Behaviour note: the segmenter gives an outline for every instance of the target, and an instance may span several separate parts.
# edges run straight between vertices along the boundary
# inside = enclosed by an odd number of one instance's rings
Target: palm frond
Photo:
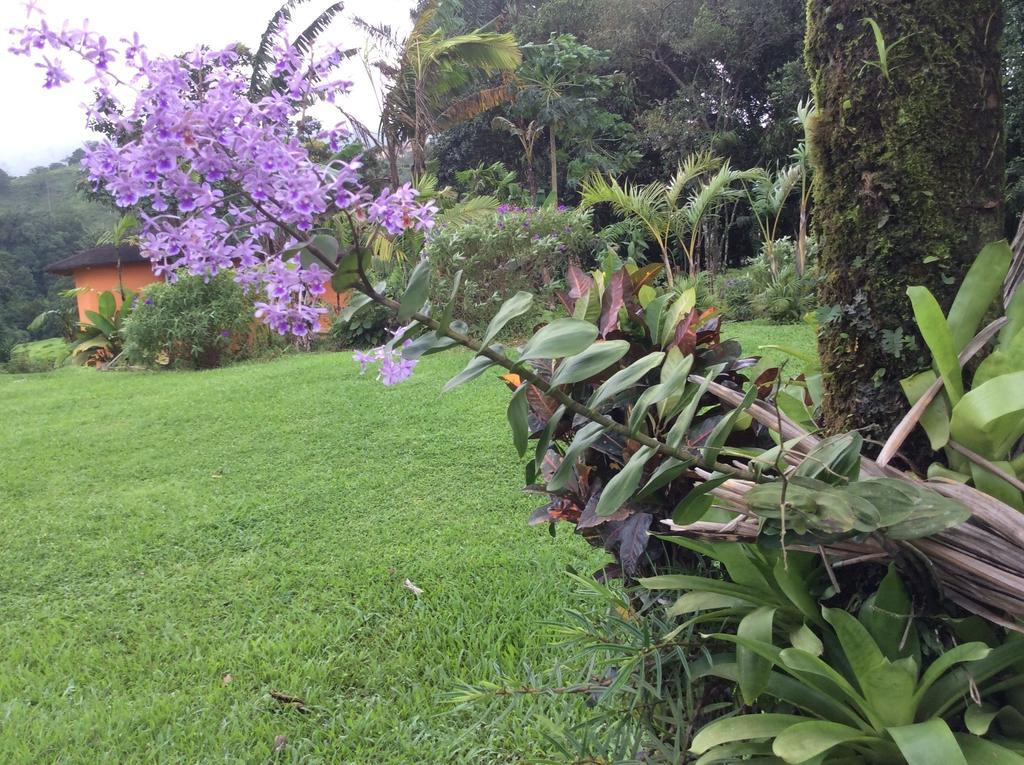
[[[481,220],[486,218],[494,213],[499,203],[496,197],[485,195],[470,198],[451,207],[439,215],[437,219],[441,225],[459,225]]]
[[[667,187],[667,196],[669,204],[673,207],[677,205],[680,197],[686,187],[706,173],[717,168],[721,165],[722,160],[714,155],[709,151],[690,153],[681,163]]]
[[[436,124],[442,130],[454,124],[472,119],[480,114],[503,104],[510,103],[515,98],[515,92],[511,84],[506,83],[496,87],[481,90],[451,102],[447,108],[436,118]]]
[[[251,95],[263,92],[266,80],[266,71],[270,62],[270,53],[283,25],[289,23],[294,7],[308,0],[287,0],[271,17],[265,30],[261,37],[260,42],[253,57],[249,91]]]

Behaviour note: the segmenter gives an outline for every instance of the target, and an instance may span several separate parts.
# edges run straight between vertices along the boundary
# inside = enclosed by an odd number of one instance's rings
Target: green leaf
[[[861,730],[834,722],[822,721],[804,721],[789,727],[776,736],[772,749],[773,753],[788,763],[804,763],[842,744],[864,741],[872,737]]]
[[[116,312],[117,308],[115,296],[109,291],[104,291],[98,295],[98,305],[99,313],[104,317],[108,319],[112,318]]]
[[[108,338],[114,337],[117,332],[117,328],[105,317],[88,309],[85,313],[87,317],[91,322],[93,327]]]
[[[559,491],[565,487],[573,473],[573,469],[578,458],[594,443],[602,436],[605,431],[604,426],[595,422],[589,422],[578,431],[569,447],[565,451],[562,462],[549,481],[546,486],[549,491]]]
[[[857,431],[838,434],[825,438],[811,449],[806,457],[796,469],[792,475],[813,478],[835,486],[857,480],[859,476],[863,438]]]
[[[950,431],[954,440],[991,460],[1004,459],[1012,447],[1024,432],[1024,371],[996,377],[971,390],[953,409]]]
[[[457,294],[460,287],[463,272],[461,269],[454,274],[453,285],[449,300],[438,320],[439,325],[436,331],[440,335],[444,335],[450,326],[456,301]]]
[[[482,347],[486,347],[498,334],[508,322],[517,317],[526,313],[532,305],[533,297],[531,293],[521,291],[504,302],[488,325],[482,343]]]
[[[952,336],[954,349],[957,354],[967,345],[977,332],[980,324],[996,299],[1001,294],[1003,283],[1013,257],[1012,250],[1005,239],[985,246],[972,264],[959,289],[948,314],[947,321]]]
[[[642,478],[644,467],[649,460],[656,452],[654,448],[649,446],[643,446],[635,453],[621,470],[606,485],[598,502],[595,512],[598,516],[608,516],[613,514],[634,495]]]
[[[680,596],[666,612],[667,617],[674,617],[699,611],[749,606],[753,605],[750,601],[742,599],[732,595],[702,591],[693,591]]]
[[[400,322],[406,322],[424,306],[429,294],[431,274],[431,266],[427,260],[420,260],[414,268],[410,276],[408,284],[400,302],[397,318]]]
[[[805,624],[801,624],[797,629],[790,633],[790,641],[793,647],[799,649],[816,656],[820,657],[824,650],[823,644],[816,634]]]
[[[756,386],[750,385],[742,401],[717,423],[708,437],[702,450],[703,460],[708,464],[713,464],[717,462],[722,447],[731,433],[738,417],[748,409],[756,398],[757,392]]]
[[[888,728],[887,731],[897,746],[908,765],[969,765],[947,724],[942,719],[931,719],[924,722],[911,725]]]
[[[706,725],[694,736],[690,750],[696,754],[702,754],[713,747],[732,742],[756,739],[769,739],[774,738],[793,725],[806,722],[806,718],[795,715],[781,714],[752,714],[718,719]]]
[[[747,648],[741,643],[737,647],[738,682],[743,700],[746,705],[752,705],[766,688],[773,664]],[[737,635],[748,640],[755,640],[768,643],[772,642],[773,622],[775,609],[763,606],[746,615],[738,624]]]
[[[665,356],[663,352],[657,351],[644,356],[618,372],[603,383],[592,396],[588,403],[588,407],[594,408],[603,401],[635,385],[648,373],[661,364]]]
[[[928,436],[932,450],[938,451],[946,446],[949,440],[950,422],[949,408],[944,396],[938,394],[926,408],[919,420],[920,424]],[[937,375],[931,369],[901,380],[901,386],[909,402],[913,405],[918,401],[937,379]]]
[[[955,406],[964,393],[961,371],[952,334],[938,303],[932,294],[925,287],[913,286],[908,288],[907,293],[911,300],[915,317],[920,331],[933,357],[934,363],[939,373],[943,378],[944,385],[951,402]]]
[[[556,428],[566,412],[566,405],[561,405],[551,416],[537,440],[534,463],[537,474],[541,474],[541,467],[545,458],[553,437]]]
[[[858,615],[860,621],[870,633],[884,655],[891,661],[916,654],[917,634],[909,625],[912,615],[912,605],[908,594],[894,566],[890,564],[888,571],[876,592],[867,598]],[[906,644],[902,648],[906,636]]]
[[[675,301],[665,312],[665,316],[660,335],[660,345],[663,347],[669,343],[674,336],[676,325],[696,306],[696,292],[694,288],[689,288],[681,293]]]
[[[923,717],[942,717],[969,692],[968,673],[962,669],[958,669],[938,679],[931,688],[920,691],[923,695],[918,706],[918,716]],[[1024,659],[1024,640],[1012,639],[995,648],[984,658],[972,662],[969,668],[970,677],[979,687],[987,680]]]
[[[993,651],[982,642],[972,642],[958,645],[944,652],[933,661],[924,672],[914,696],[914,706],[918,706],[924,699],[930,688],[949,670],[957,664],[964,662],[973,662],[985,659]]]
[[[349,321],[363,308],[373,302],[371,298],[361,292],[353,295],[343,310],[338,315],[338,321],[345,322]]]
[[[339,244],[336,238],[330,235],[321,233],[314,236],[309,243],[309,246],[316,249],[318,253],[332,263],[336,261],[339,251]]]
[[[795,648],[788,648],[780,651],[780,659],[784,666],[795,673],[821,677],[833,684],[844,696],[864,713],[872,724],[879,722],[872,713],[864,697],[838,672],[823,660],[812,654]]]
[[[713,497],[710,492],[733,477],[728,474],[714,474],[685,495],[672,512],[672,521],[679,525],[687,525],[698,522],[710,509],[713,502]]]
[[[627,340],[613,340],[611,341],[597,342],[579,354],[566,358],[559,366],[551,381],[552,386],[556,385],[571,384],[585,380],[603,371],[620,360],[628,351],[630,346]]]
[[[558,319],[543,327],[529,339],[522,349],[520,357],[522,360],[541,359],[556,359],[580,353],[589,347],[597,338],[598,330],[593,324],[575,319]]]
[[[652,342],[658,342],[665,306],[673,297],[672,293],[666,293],[651,301],[645,308],[645,324],[648,330]]]
[[[834,629],[844,654],[858,682],[870,671],[887,661],[868,631],[854,616],[842,609],[823,608],[822,612],[825,618]]]
[[[528,403],[525,394],[527,390],[527,385],[520,385],[511,397],[507,411],[507,416],[512,432],[514,445],[520,457],[525,456],[528,447],[529,429],[528,415],[529,411]]]
[[[999,709],[991,705],[980,705],[972,703],[968,705],[964,715],[964,719],[965,727],[972,733],[979,736],[983,736],[988,733],[989,727],[998,715]]]
[[[464,383],[472,380],[479,376],[496,363],[485,356],[475,356],[459,374],[449,380],[442,389],[446,392]],[[502,352],[502,346],[498,345],[491,348],[497,352]]]
[[[959,733],[954,735],[968,763],[982,765],[1024,765],[1024,757],[1012,750],[990,741],[984,740],[972,735]]]
[[[887,660],[867,671],[858,675],[858,683],[871,708],[885,725],[907,725],[914,722],[916,709],[912,699],[917,682],[917,665],[914,659],[907,658],[891,662]]]

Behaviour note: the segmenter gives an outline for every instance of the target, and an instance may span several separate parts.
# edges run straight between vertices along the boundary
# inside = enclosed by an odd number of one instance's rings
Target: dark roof
[[[141,262],[147,260],[142,257],[137,246],[124,244],[118,247],[107,245],[97,247],[83,251],[64,259],[48,265],[44,268],[44,272],[63,275],[70,275],[74,270],[82,268],[116,264],[119,259],[122,264]]]

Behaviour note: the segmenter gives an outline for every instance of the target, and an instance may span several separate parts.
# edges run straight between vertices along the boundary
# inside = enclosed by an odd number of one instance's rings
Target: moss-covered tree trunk
[[[820,299],[826,310],[819,343],[825,375],[824,425],[832,431],[866,427],[868,436],[884,437],[907,409],[898,380],[926,365],[905,292],[908,285],[927,285],[947,309],[967,267],[985,243],[1001,238],[1004,149],[999,44],[1002,20],[1000,0],[809,0],[806,58],[819,111],[811,129],[816,231],[819,238]],[[880,27],[886,52],[882,55],[868,18]]]

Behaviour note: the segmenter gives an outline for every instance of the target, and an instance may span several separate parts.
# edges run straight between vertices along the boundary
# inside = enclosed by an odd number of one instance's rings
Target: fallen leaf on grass
[[[405,579],[403,586],[417,597],[421,596],[423,594],[423,590],[417,586],[409,579]]]
[[[222,682],[225,686],[226,685],[232,682],[233,678],[231,674],[230,673],[223,675]]]
[[[287,742],[287,737],[284,735],[277,735],[274,740],[273,750],[275,753],[279,753],[284,749]]]
[[[300,712],[305,713],[309,711],[304,700],[299,697],[284,693],[272,689],[269,694],[275,700]]]

